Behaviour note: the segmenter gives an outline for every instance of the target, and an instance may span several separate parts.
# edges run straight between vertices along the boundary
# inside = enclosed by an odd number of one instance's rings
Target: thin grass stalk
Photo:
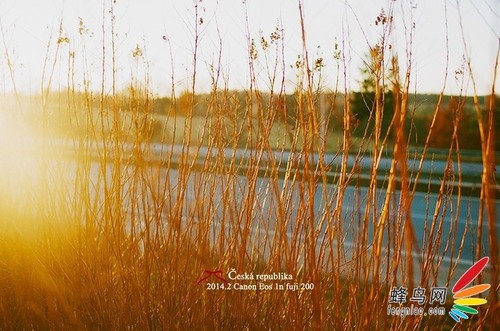
[[[304,143],[302,151],[304,163],[303,181],[307,179],[308,210],[306,214],[309,222],[307,231],[308,245],[306,258],[308,265],[309,280],[316,285],[312,292],[312,304],[314,324],[317,330],[321,329],[323,317],[322,313],[318,272],[318,268],[316,264],[316,239],[315,234],[316,220],[314,206],[314,199],[316,191],[316,185],[312,169],[309,169],[314,161],[313,156],[314,149],[317,144],[318,126],[318,122],[316,110],[313,103],[313,91],[312,72],[309,63],[309,57],[307,49],[304,16],[302,1],[298,0],[298,7],[300,20],[303,55],[307,81],[306,90],[306,118],[307,127],[304,127]],[[305,185],[302,181],[301,185]]]

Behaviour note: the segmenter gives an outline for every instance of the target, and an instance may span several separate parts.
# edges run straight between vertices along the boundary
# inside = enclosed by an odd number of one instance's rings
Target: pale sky
[[[466,76],[463,84],[456,72],[463,66],[466,51],[470,57],[479,94],[490,93],[493,77],[493,68],[500,38],[500,0],[423,0],[419,1],[315,0],[303,0],[308,51],[311,58],[322,57],[325,65],[322,75],[325,88],[334,88],[339,73],[334,55],[334,46],[337,42],[347,59],[347,84],[349,89],[357,91],[362,61],[368,52],[368,44],[374,45],[381,36],[381,27],[374,22],[383,7],[388,12],[390,2],[394,3],[395,30],[390,42],[394,50],[398,50],[401,66],[405,66],[411,28],[414,24],[412,48],[412,88],[422,93],[440,91],[445,83],[446,53],[446,20],[447,16],[449,55],[446,93],[457,93],[463,87],[468,94],[473,93],[471,82]],[[101,87],[103,5],[107,22],[105,35],[107,79],[105,88],[110,89],[111,51],[109,21],[112,1],[92,0],[0,0],[0,16],[3,32],[0,37],[2,75],[0,79],[0,91],[13,91],[13,85],[6,54],[10,57],[15,84],[18,90],[25,93],[39,93],[41,85],[44,60],[48,57],[45,82],[55,59],[55,69],[52,81],[52,89],[68,86],[68,52],[74,52],[74,82],[78,89],[83,85],[83,72],[88,75],[92,89],[97,90]],[[260,35],[268,39],[278,24],[284,28],[285,76],[287,90],[293,90],[297,70],[290,68],[302,52],[298,0],[202,0],[198,6],[203,23],[197,22],[200,33],[197,74],[197,91],[206,93],[210,88],[209,66],[217,63],[222,39],[221,63],[230,88],[243,89],[249,86],[248,46],[246,40],[245,11],[247,12],[250,36],[256,40],[259,54],[254,67],[259,78],[258,87],[268,91],[265,57],[260,45]],[[133,75],[143,80],[146,61],[148,63],[152,89],[156,95],[170,95],[172,70],[169,46],[173,55],[173,72],[176,89],[181,92],[189,87],[193,66],[194,0],[116,0],[114,5],[118,88],[125,88]],[[69,43],[62,43],[57,55],[56,44],[60,21]],[[79,17],[89,31],[82,37],[79,33]],[[466,48],[463,43],[458,14],[460,9],[462,18]],[[141,50],[142,57],[133,58],[132,53],[137,44]],[[270,47],[269,58],[274,59],[274,49]],[[343,84],[342,71],[339,82]]]

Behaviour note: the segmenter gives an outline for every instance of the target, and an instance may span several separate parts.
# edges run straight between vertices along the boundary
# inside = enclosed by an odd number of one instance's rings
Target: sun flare
[[[0,111],[0,186],[1,194],[10,200],[20,202],[26,202],[39,188],[40,181],[41,161],[42,156],[39,152],[40,143],[35,134],[30,131],[21,113],[15,113],[4,109]]]

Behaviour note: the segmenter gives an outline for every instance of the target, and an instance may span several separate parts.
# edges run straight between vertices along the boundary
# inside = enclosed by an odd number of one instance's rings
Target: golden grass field
[[[308,55],[304,40],[303,61],[296,64],[298,81],[293,92],[293,109],[288,109],[285,89],[274,91],[257,88],[257,52],[267,52],[266,60],[280,68],[283,42],[279,33],[272,35],[267,48],[248,40],[250,82],[243,92],[247,99],[242,103],[230,89],[214,83],[205,97],[206,109],[198,109],[196,96],[197,56],[196,37],[194,43],[192,85],[181,97],[172,86],[170,109],[154,112],[155,98],[146,78],[136,78],[124,92],[114,87],[121,82],[103,81],[100,91],[74,85],[58,90],[45,79],[40,90],[28,96],[20,92],[7,96],[0,117],[0,330],[365,330],[494,330],[500,326],[498,241],[494,135],[495,96],[473,104],[481,145],[476,161],[484,166],[477,178],[479,212],[471,208],[461,190],[461,150],[457,140],[461,107],[449,121],[453,138],[440,157],[449,166],[434,175],[436,189],[420,193],[435,202],[427,207],[424,227],[413,223],[412,207],[418,186],[427,184],[421,165],[435,159],[428,151],[431,138],[440,134],[436,118],[447,97],[442,91],[432,113],[427,134],[417,156],[409,152],[413,135],[405,124],[411,122],[413,108],[409,72],[400,72],[396,56],[386,43],[394,29],[391,18],[383,21],[381,43],[370,49],[374,101],[367,120],[370,129],[360,131],[344,87],[329,93],[331,100],[322,106],[321,72],[328,69]],[[489,251],[490,265],[481,277],[491,283],[487,305],[478,308],[479,314],[457,324],[448,316],[387,316],[391,287],[451,287],[461,274],[456,269],[466,240],[475,242],[474,261]],[[388,131],[382,130],[386,90],[395,96],[393,113]],[[360,167],[349,158],[370,160],[363,189],[357,180]],[[71,58],[86,54],[69,54],[53,60],[71,72]],[[47,48],[62,51],[69,41],[56,35]],[[457,232],[460,211],[469,210],[464,234]],[[349,65],[340,48],[337,58],[341,76]],[[389,159],[388,170],[380,176],[380,158]],[[284,72],[269,71],[270,80],[279,82]],[[277,279],[262,281],[256,275],[271,275]],[[450,296],[442,306],[449,310],[453,304]],[[335,155],[336,168],[324,160]],[[301,5],[298,27],[304,29]],[[101,46],[113,53],[113,42]],[[102,72],[117,70],[111,65],[105,65]],[[252,275],[254,280],[239,278],[235,275]],[[416,231],[424,233],[422,241],[417,238]],[[114,27],[113,15],[106,24]],[[214,68],[215,76],[225,68]],[[331,129],[333,121],[340,129]],[[449,265],[444,257],[453,257]]]

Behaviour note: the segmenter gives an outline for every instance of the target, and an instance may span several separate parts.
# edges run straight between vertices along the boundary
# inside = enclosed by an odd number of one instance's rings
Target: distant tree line
[[[127,90],[114,99],[106,95],[102,101],[99,94],[71,93],[60,92],[51,94],[45,113],[47,117],[45,123],[55,132],[59,131],[73,133],[84,132],[84,114],[93,111],[96,118],[102,106],[108,112],[117,101],[115,107],[127,117],[131,117],[133,112],[142,118],[147,115],[180,116],[206,117],[212,120],[219,118],[227,119],[222,125],[239,123],[249,116],[274,116],[274,120],[283,123],[293,131],[297,121],[297,95],[292,93],[272,96],[268,93],[262,93],[256,96],[254,92],[250,98],[248,91],[223,91],[215,93],[197,94],[182,93],[174,99],[165,97],[153,97]],[[455,96],[445,96],[437,110],[433,133],[429,140],[429,147],[440,148],[449,148],[453,138],[454,122],[457,122],[457,138],[459,149],[481,149],[481,143],[473,97]],[[425,143],[438,102],[439,96],[431,94],[416,94],[409,97],[406,131],[409,136],[409,144],[420,147]],[[350,109],[353,119],[353,137],[362,137],[366,131],[369,135],[374,125],[374,107],[375,93],[369,90],[353,92],[349,95]],[[319,110],[321,106],[328,120],[324,125],[328,132],[341,132],[343,127],[344,102],[345,96],[339,93],[328,92],[316,96],[315,105]],[[394,97],[390,91],[385,91],[383,98],[382,136],[388,135],[389,142],[392,137],[391,122],[394,115]],[[481,96],[479,100],[485,123],[487,119],[486,109],[491,100],[491,96]],[[496,96],[495,104],[495,128],[500,128],[500,102]],[[35,123],[41,123],[42,112],[32,111],[29,121]],[[150,126],[147,121],[136,129],[161,130],[161,127]],[[35,108],[41,108],[40,98],[35,96],[36,103],[25,102]],[[500,150],[500,133],[495,138],[495,150]],[[240,144],[246,137],[242,135]]]

